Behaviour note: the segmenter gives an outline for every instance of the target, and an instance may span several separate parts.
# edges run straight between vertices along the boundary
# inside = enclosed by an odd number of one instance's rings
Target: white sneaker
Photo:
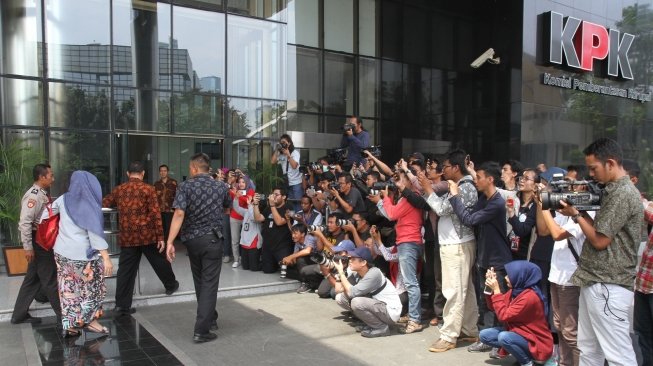
[[[232,265],[232,268],[237,268],[239,266],[239,262],[238,261],[234,261]]]

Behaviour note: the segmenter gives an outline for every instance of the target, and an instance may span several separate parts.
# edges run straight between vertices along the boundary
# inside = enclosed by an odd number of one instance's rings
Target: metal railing
[[[114,258],[119,257],[120,253],[120,248],[118,235],[120,231],[119,228],[119,223],[118,210],[115,208],[101,208],[105,218],[104,223],[104,231],[109,247],[109,257]],[[142,296],[140,276],[140,270],[138,270],[137,275],[136,282],[138,294]],[[117,270],[112,275],[104,278],[110,279],[117,278]]]

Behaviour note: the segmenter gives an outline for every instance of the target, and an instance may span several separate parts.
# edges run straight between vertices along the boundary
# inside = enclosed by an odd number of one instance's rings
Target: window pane
[[[142,1],[136,2],[129,0],[113,0],[113,7],[113,83],[117,85],[143,87],[158,89],[170,89],[170,70],[169,66],[171,29],[171,14],[170,5],[162,3],[154,3]]]
[[[322,89],[321,78],[322,74],[321,59],[321,51],[310,49],[289,46],[288,71],[289,84],[288,87],[288,101],[290,110],[318,112],[321,110],[321,98]]]
[[[41,46],[42,42],[41,9],[41,1],[15,0],[2,0],[0,4],[0,73],[33,76],[42,76],[42,61]]]
[[[76,170],[85,170],[90,172],[96,176],[100,182],[102,188],[102,192],[110,192],[110,135],[106,133],[68,132],[50,132],[50,161],[56,176],[51,192],[53,196],[58,196],[66,192],[72,172]]]
[[[174,100],[174,120],[175,132],[186,133],[222,134],[222,98],[214,95],[203,95],[188,92],[190,93],[176,94]]]
[[[353,6],[354,2],[350,0],[329,0],[324,2],[324,35],[325,39],[324,47],[327,49],[346,52],[353,53],[353,39],[354,35],[353,20]]]
[[[175,6],[173,10],[174,37],[173,58],[174,90],[179,91],[200,90],[220,93],[222,89],[222,83],[224,79],[225,29],[225,15],[221,13],[184,8]]]
[[[48,67],[49,77],[76,81],[109,83],[109,76],[110,14],[110,0],[68,0],[66,1],[46,1],[46,32]]]
[[[2,78],[1,81],[0,95],[2,99],[2,124],[7,125],[34,126],[43,126],[43,98],[42,83],[36,81],[6,78]]]
[[[288,28],[288,43],[315,47],[319,47],[319,0],[291,0],[288,6],[289,11]]]
[[[273,20],[282,22],[286,22],[287,18],[287,0],[228,0],[228,12]]]
[[[228,94],[233,95],[277,99],[286,99],[285,73],[287,51],[286,46],[285,25],[277,23],[228,15]]]
[[[115,128],[127,130],[147,131],[170,132],[170,93],[159,91],[130,89],[124,88],[114,88],[114,104]]]
[[[39,130],[33,130],[5,129],[6,136],[6,140],[7,144],[17,140],[23,141],[25,143],[30,147],[40,154],[44,156],[43,149],[44,144],[43,131]]]
[[[371,56],[377,56],[377,15],[376,0],[359,0],[359,54]]]
[[[280,126],[283,118],[285,118],[285,103],[273,101],[266,101],[234,98],[230,98],[227,103],[226,109],[227,120],[228,124],[227,131],[231,131],[231,135],[249,138],[257,138],[270,137],[275,138],[280,135]]]
[[[309,114],[293,113],[288,113],[286,125],[283,131],[290,131],[313,132],[319,132],[319,124],[320,116],[316,115]]]
[[[330,53],[325,53],[325,93],[325,111],[328,113],[344,115],[347,114],[353,114],[354,92],[354,72],[353,57]]]
[[[359,58],[359,115],[366,117],[377,117],[377,110],[378,94],[380,82],[380,64],[378,60]]]
[[[49,125],[55,127],[99,129],[109,129],[109,108],[110,104],[109,97],[110,92],[108,86],[101,86],[77,84],[49,83]]]

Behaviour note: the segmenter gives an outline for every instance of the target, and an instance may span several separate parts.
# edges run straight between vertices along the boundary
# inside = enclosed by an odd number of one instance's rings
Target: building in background
[[[630,158],[638,160],[645,170],[641,188],[653,193],[650,143],[653,139],[653,115],[650,101],[653,48],[653,1],[543,1],[313,0],[123,0],[1,0],[0,5],[0,130],[3,141],[22,139],[43,150],[58,174],[52,194],[64,193],[69,173],[79,168],[95,172],[106,191],[122,181],[129,160],[144,160],[150,182],[155,180],[158,165],[169,164],[171,176],[183,181],[189,157],[197,151],[208,151],[216,166],[254,167],[268,161],[272,147],[282,133],[289,131],[305,162],[315,160],[339,144],[342,125],[347,115],[360,115],[375,144],[380,144],[388,162],[415,151],[441,154],[454,147],[466,148],[475,160],[518,158],[531,167],[540,162],[561,166],[582,161],[582,149],[598,136],[617,138]],[[608,61],[590,60],[592,71],[575,68],[571,51],[563,47],[563,64],[551,63],[551,11],[563,15],[560,31],[570,24],[567,16],[580,20],[578,38],[592,31],[619,31],[612,56],[620,62],[617,75],[609,75]],[[470,63],[491,47],[501,62],[472,68]],[[635,35],[628,51],[624,45],[624,33]],[[626,58],[632,70],[632,79],[623,77]]]

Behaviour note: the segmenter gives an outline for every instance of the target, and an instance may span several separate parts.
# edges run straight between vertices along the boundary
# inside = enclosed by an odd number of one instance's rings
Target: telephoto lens
[[[284,264],[280,264],[280,278],[286,278],[287,272],[287,265]]]

